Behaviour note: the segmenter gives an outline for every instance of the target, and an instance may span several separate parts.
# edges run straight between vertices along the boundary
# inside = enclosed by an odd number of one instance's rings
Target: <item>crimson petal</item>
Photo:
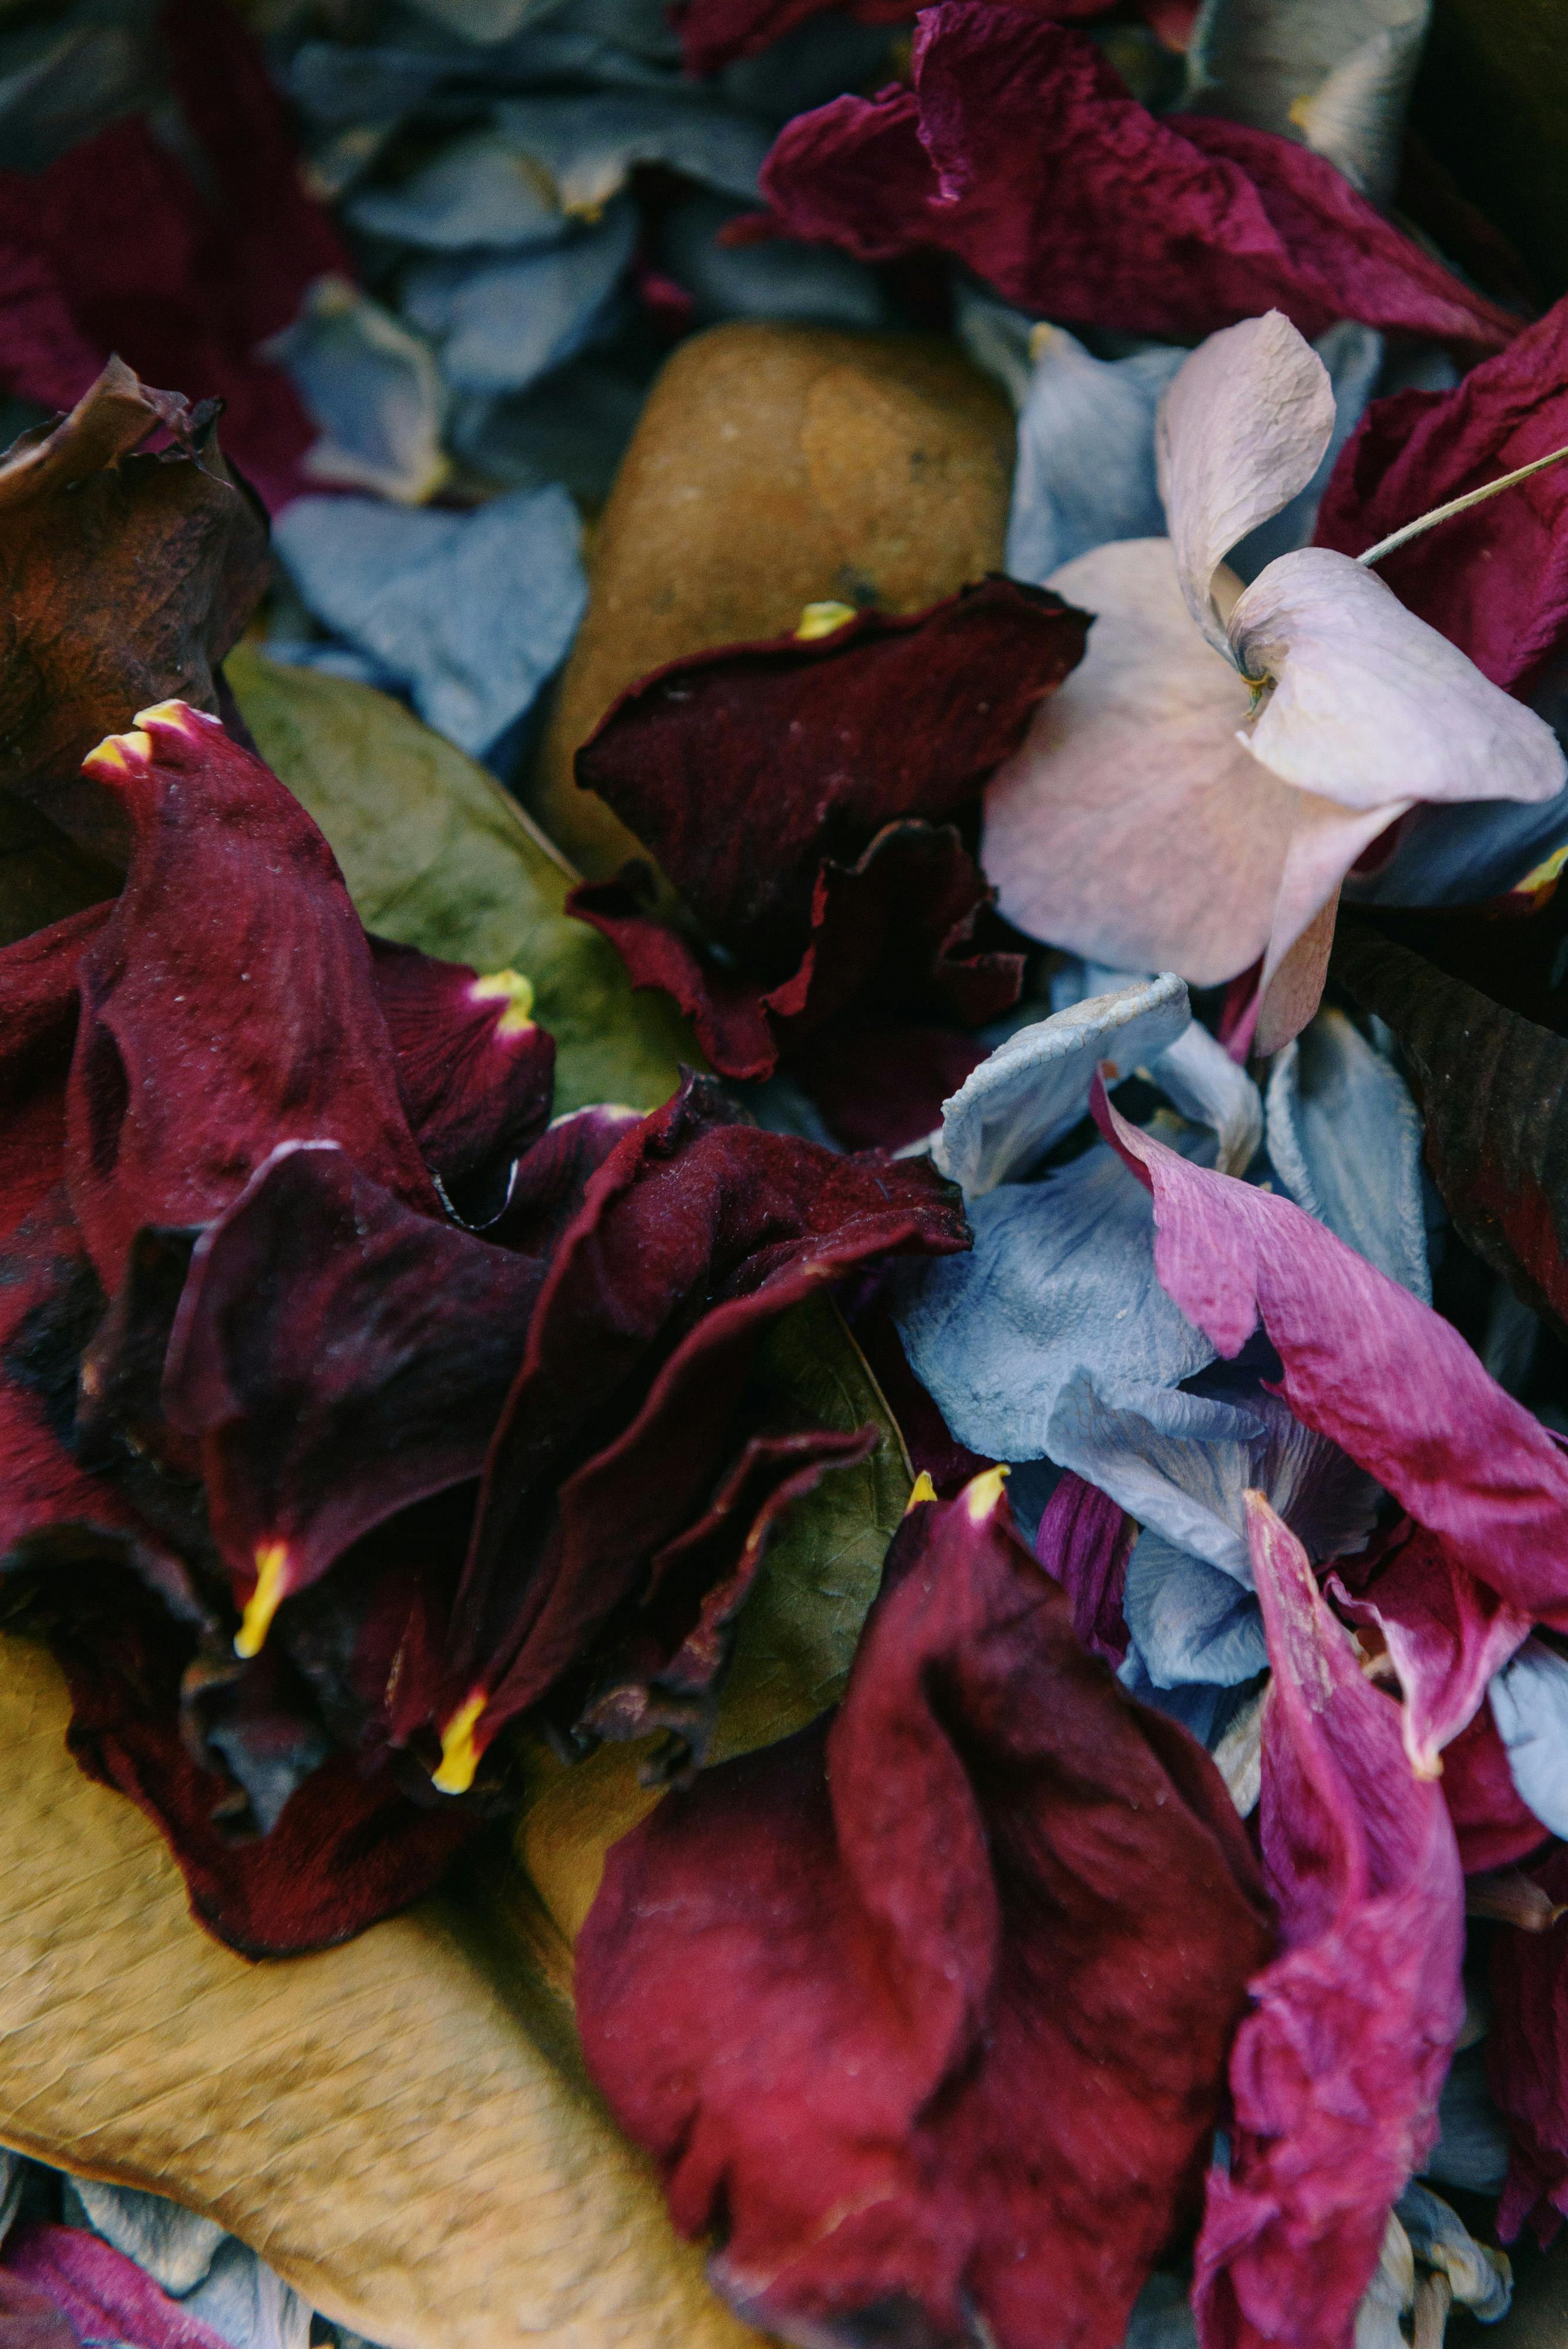
[[[81,1016],[69,1085],[67,1172],[73,1208],[106,1289],[115,1289],[132,1236],[144,1226],[201,1224],[223,1211],[280,1141],[330,1140],[347,1148],[365,1173],[431,1216],[441,1210],[404,1117],[387,1026],[376,1001],[369,948],[327,841],[286,788],[213,719],[177,703],[142,713],[137,732],[109,739],[88,761],[122,803],[135,838],[125,889],[80,960]]]
[[[1184,1733],[1133,1704],[1074,1640],[1066,1601],[1016,1540],[993,1473],[950,1503],[916,1506],[898,1534],[836,1721],[700,1777],[615,1847],[577,1950],[578,2022],[588,2062],[622,2124],[664,2169],[675,2223],[687,2234],[722,2230],[713,2281],[751,2323],[800,2344],[989,2339],[1008,2349],[1049,2338],[1118,2349],[1134,2296],[1186,2208],[1219,2111],[1220,2077],[1248,1974],[1271,1947],[1249,1850],[1217,1774]]]
[[[1367,1682],[1349,1640],[1321,1598],[1304,1549],[1260,1494],[1248,1495],[1252,1564],[1274,1673],[1264,1715],[1260,1827],[1266,1881],[1279,1905],[1285,1950],[1252,1984],[1257,2009],[1241,2027],[1230,2066],[1236,2120],[1228,2169],[1213,2169],[1195,2262],[1194,2308],[1204,2349],[1345,2349],[1359,2300],[1376,2266],[1390,2209],[1438,2137],[1437,2103],[1462,2020],[1463,1888],[1454,1835],[1437,1785],[1415,1779],[1402,1750],[1397,1709]]]
[[[78,1025],[78,983],[81,957],[109,917],[109,905],[91,906],[0,950],[0,1084],[6,1110],[0,1125],[0,1216],[5,1230],[13,1229],[48,1194],[58,1179],[65,1138],[66,1085]]]
[[[555,1052],[554,1040],[531,1019],[532,989],[515,972],[478,975],[471,968],[426,956],[414,948],[371,937],[375,994],[390,1035],[400,1092],[424,1161],[445,1187],[495,1163],[514,1160],[535,1140],[547,1123],[552,1100]]]
[[[1378,214],[1326,160],[1299,143],[1214,117],[1158,120],[1135,100],[1092,42],[1006,0],[948,0],[923,14],[914,39],[914,90],[894,87],[869,99],[846,96],[788,124],[764,166],[761,185],[784,233],[838,243],[867,261],[935,245],[957,255],[1019,305],[1060,322],[1190,340],[1277,307],[1311,339],[1341,317],[1497,351],[1520,322],[1472,292]]]

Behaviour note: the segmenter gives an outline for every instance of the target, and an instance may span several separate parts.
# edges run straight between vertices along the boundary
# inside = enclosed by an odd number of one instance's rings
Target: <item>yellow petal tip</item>
[[[171,698],[136,712],[135,724],[139,729],[156,724],[173,728],[188,736],[195,736],[199,715],[190,705],[179,698]],[[206,719],[208,725],[216,725],[216,719]]]
[[[130,772],[134,763],[144,764],[151,761],[152,747],[150,736],[139,730],[109,736],[86,755],[82,762],[83,771],[106,776],[117,776]]]
[[[504,1007],[493,1031],[497,1038],[508,1038],[529,1032],[535,1028],[532,1014],[535,995],[530,979],[512,968],[507,968],[476,978],[470,990],[471,999],[477,1002],[500,1002]]]
[[[257,1580],[244,1609],[234,1645],[236,1656],[248,1660],[257,1655],[264,1645],[276,1609],[287,1592],[286,1574],[289,1558],[287,1546],[280,1541],[257,1547],[254,1556]]]
[[[480,1757],[473,1733],[488,1702],[485,1692],[480,1691],[467,1699],[443,1727],[441,1740],[441,1758],[431,1782],[442,1793],[460,1794],[468,1791],[472,1784]]]
[[[823,601],[805,605],[794,634],[797,641],[812,642],[831,635],[857,616],[855,607],[837,601]]]
[[[917,1506],[936,1501],[938,1496],[932,1479],[929,1472],[921,1470],[915,1478],[906,1506],[905,1515],[909,1514]]]
[[[978,1524],[983,1522],[997,1506],[1002,1497],[1003,1483],[1011,1472],[1007,1465],[999,1464],[971,1479],[964,1490],[963,1497],[971,1521]]]

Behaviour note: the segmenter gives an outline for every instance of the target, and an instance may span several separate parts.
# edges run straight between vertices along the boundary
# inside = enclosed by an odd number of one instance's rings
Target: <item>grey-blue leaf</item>
[[[1266,1110],[1268,1150],[1276,1177],[1291,1197],[1372,1264],[1427,1302],[1431,1295],[1421,1176],[1422,1120],[1399,1074],[1342,1011],[1321,1010],[1306,1030],[1276,1057],[1268,1084]]]
[[[403,682],[427,722],[472,755],[483,755],[528,707],[569,647],[587,597],[576,512],[564,490],[551,487],[508,495],[466,513],[401,509],[362,499],[297,499],[275,524],[277,549],[308,608],[330,628]]]

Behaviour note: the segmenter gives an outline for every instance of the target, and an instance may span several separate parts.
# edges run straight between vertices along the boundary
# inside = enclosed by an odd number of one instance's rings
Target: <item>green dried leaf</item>
[[[1411,1088],[1425,1120],[1425,1156],[1456,1228],[1467,1244],[1561,1333],[1568,1336],[1568,1042],[1363,924],[1346,923],[1336,942],[1332,971],[1361,1005],[1386,1022],[1402,1047]]]
[[[309,811],[329,840],[368,929],[487,972],[510,966],[524,973],[535,986],[537,1017],[556,1039],[556,1112],[608,1100],[646,1111],[660,1104],[678,1085],[680,1064],[704,1066],[694,1038],[662,994],[633,992],[619,958],[603,937],[561,911],[576,873],[489,774],[388,697],[363,685],[272,661],[244,644],[225,663],[228,681],[262,754]]]

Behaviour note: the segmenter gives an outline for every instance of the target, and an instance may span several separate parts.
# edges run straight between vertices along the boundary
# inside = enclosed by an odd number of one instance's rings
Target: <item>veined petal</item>
[[[1215,649],[1234,659],[1239,652],[1214,602],[1213,578],[1227,554],[1248,533],[1278,513],[1313,478],[1332,438],[1336,416],[1332,383],[1323,361],[1281,312],[1274,310],[1211,336],[1185,361],[1163,396],[1157,433],[1158,476],[1181,590],[1190,614]]]
[[[1413,1769],[1423,1778],[1439,1775],[1441,1750],[1467,1725],[1483,1702],[1493,1677],[1527,1639],[1532,1617],[1508,1604],[1446,1554],[1440,1542],[1417,1527],[1397,1553],[1355,1598],[1334,1578],[1335,1596],[1344,1611],[1358,1623],[1374,1625],[1381,1632],[1403,1692],[1404,1744]],[[1568,1765],[1568,1743],[1561,1759]]]
[[[1376,574],[1328,549],[1314,547],[1276,559],[1243,593],[1229,616],[1229,638],[1245,672],[1273,682],[1243,738],[1255,757],[1282,779],[1358,810],[1411,801],[1546,800],[1563,789],[1568,768],[1555,737],[1545,722],[1492,684],[1454,646],[1410,612]]]

